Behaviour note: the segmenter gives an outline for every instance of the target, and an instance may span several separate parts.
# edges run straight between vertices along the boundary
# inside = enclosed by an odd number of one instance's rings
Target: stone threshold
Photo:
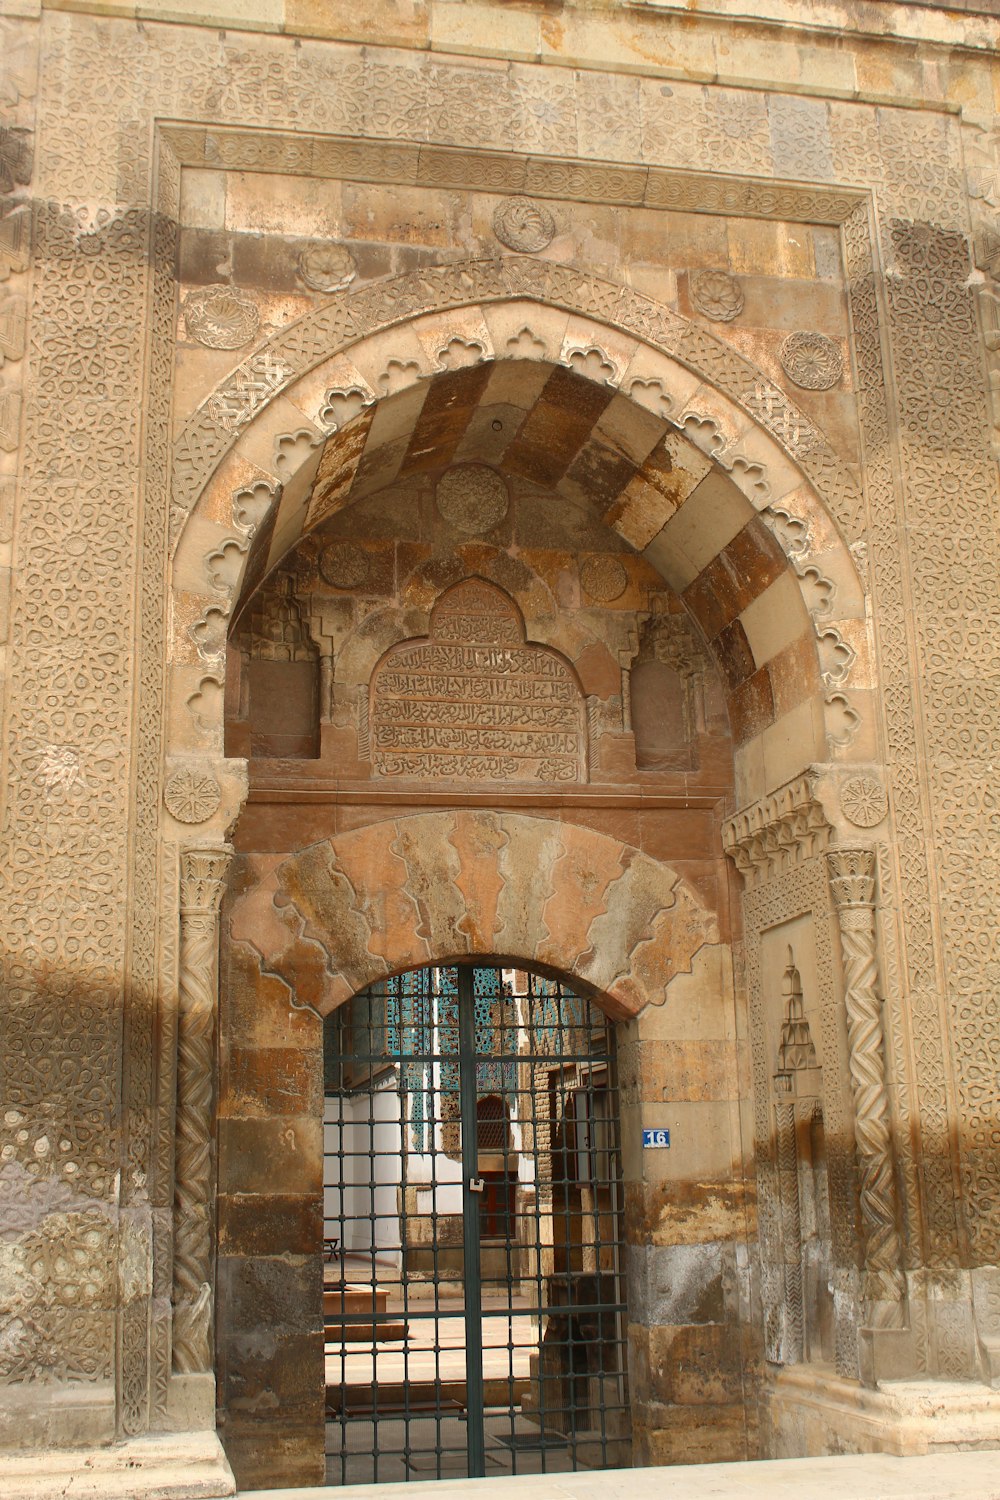
[[[241,1500],[380,1500],[519,1500],[765,1500],[920,1500],[1000,1500],[1000,1454],[995,1451],[948,1452],[907,1458],[878,1454],[677,1466],[570,1474],[493,1478],[239,1492]]]
[[[236,1495],[235,1480],[216,1433],[203,1431],[149,1436],[102,1448],[46,1448],[0,1455],[0,1497],[4,1500],[212,1500]]]

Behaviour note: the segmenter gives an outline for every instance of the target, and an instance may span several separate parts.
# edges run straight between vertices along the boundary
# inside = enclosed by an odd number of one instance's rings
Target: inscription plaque
[[[399,778],[571,782],[586,779],[585,703],[572,668],[556,651],[526,641],[523,621],[517,606],[500,588],[474,578],[457,583],[442,594],[433,608],[428,639],[402,643],[389,651],[372,677],[370,715],[373,768],[377,775]]]

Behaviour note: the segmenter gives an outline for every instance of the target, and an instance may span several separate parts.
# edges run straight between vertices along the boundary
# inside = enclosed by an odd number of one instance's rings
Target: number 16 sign
[[[665,1128],[643,1128],[643,1139],[642,1143],[644,1148],[670,1148],[670,1130]]]

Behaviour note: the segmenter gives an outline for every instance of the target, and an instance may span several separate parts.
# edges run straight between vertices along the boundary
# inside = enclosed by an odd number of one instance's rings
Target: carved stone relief
[[[443,474],[436,487],[436,503],[441,516],[462,533],[468,535],[479,535],[490,531],[504,519],[508,510],[509,500],[505,481],[499,473],[483,464],[466,463],[452,467]]]
[[[369,576],[370,564],[367,554],[362,548],[345,541],[328,544],[320,553],[318,567],[323,580],[339,589],[353,589],[361,587]]]
[[[723,846],[750,887],[765,883],[801,860],[809,859],[823,851],[830,843],[832,830],[813,777],[801,777],[790,783],[776,793],[726,821],[723,826]]]
[[[639,628],[638,648],[628,671],[630,720],[635,742],[636,765],[641,770],[670,767],[693,769],[697,760],[697,735],[704,712],[704,696],[709,664],[694,627],[686,614],[664,613],[651,615]]]
[[[380,776],[431,779],[573,782],[586,779],[586,733],[582,694],[571,668],[556,652],[525,642],[524,625],[516,606],[501,590],[478,579],[457,584],[440,596],[432,612],[429,640],[395,646],[384,658],[372,680],[369,718],[374,769]]]
[[[337,430],[371,404],[373,398],[371,393],[359,387],[352,387],[348,389],[339,389],[333,388],[327,391],[322,405],[317,416],[318,425],[324,430],[332,432]]]
[[[183,768],[174,772],[167,781],[164,791],[164,802],[171,815],[182,823],[191,824],[207,821],[218,808],[221,798],[220,787],[214,776],[209,772]]]
[[[628,575],[624,566],[620,560],[612,556],[606,556],[588,558],[580,566],[580,580],[585,594],[591,599],[599,603],[609,603],[618,599],[624,593],[628,583]]]
[[[338,244],[313,244],[303,248],[298,257],[299,274],[303,282],[309,289],[326,293],[333,293],[346,287],[357,276],[357,270],[353,257],[346,246]]]
[[[498,205],[493,218],[494,232],[502,244],[520,253],[531,253],[540,251],[546,248],[555,235],[555,222],[551,213],[543,204],[520,198],[510,198],[504,200]]]
[[[743,310],[745,300],[743,291],[735,277],[721,271],[700,271],[691,276],[691,298],[697,310],[714,321],[729,322],[738,317]]]
[[[234,492],[232,499],[233,519],[236,525],[252,536],[275,501],[277,490],[276,486],[270,482],[262,480]]]
[[[189,293],[183,304],[184,319],[189,337],[211,348],[231,350],[238,349],[251,341],[258,330],[260,319],[258,311],[251,298],[228,284],[218,284]]]
[[[769,1358],[784,1363],[801,1347],[798,1291],[793,1273],[791,1291],[785,1274],[802,1263],[786,1230],[782,1204],[792,1203],[791,1180],[793,1139],[800,1117],[784,1088],[776,1095],[775,1064],[778,1059],[768,1045],[767,1006],[768,988],[777,979],[773,963],[766,973],[762,966],[762,942],[769,933],[786,954],[788,941],[795,941],[796,956],[807,939],[813,951],[820,1033],[811,1037],[824,1078],[839,1079],[842,1067],[834,976],[835,957],[825,916],[830,901],[823,859],[815,857],[815,832],[807,828],[801,834],[773,808],[763,807],[750,821],[767,828],[785,843],[780,874],[771,858],[753,858],[747,867],[754,872],[744,897],[745,941],[754,1078],[754,1114],[761,1229],[765,1338]],[[837,1087],[823,1090],[831,1243],[830,1282],[833,1292],[835,1362],[839,1373],[856,1377],[859,1367],[858,1330],[860,1307],[854,1256],[855,1187],[852,1139]],[[777,1099],[793,1111],[772,1130],[772,1101]],[[745,860],[760,848],[759,836],[740,850]],[[817,1096],[817,1084],[804,1089],[809,1099]],[[785,1268],[780,1277],[767,1270],[768,1266]]]
[[[884,820],[888,811],[888,801],[884,787],[877,779],[871,776],[863,775],[850,778],[842,785],[840,795],[841,807],[845,817],[855,826],[867,829],[875,827]]]
[[[801,387],[813,390],[827,390],[836,385],[843,376],[843,357],[836,344],[824,335],[816,332],[796,332],[789,336],[781,345],[780,356],[782,365],[791,380]]]

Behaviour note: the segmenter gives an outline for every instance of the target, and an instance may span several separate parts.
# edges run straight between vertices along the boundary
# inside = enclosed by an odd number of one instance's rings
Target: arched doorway
[[[628,397],[588,352],[553,363],[518,338],[510,356],[437,371],[397,370],[383,400],[332,403],[343,422],[322,441],[305,429],[278,439],[287,478],[271,506],[244,458],[232,462],[241,513],[255,517],[233,598],[225,673],[227,754],[248,762],[249,792],[234,838],[237,854],[224,922],[222,1018],[255,1054],[283,1044],[284,1031],[310,1039],[308,1094],[320,1088],[320,1021],[376,982],[471,960],[555,975],[629,1025],[627,1090],[633,1117],[625,1154],[634,1453],[640,1463],[748,1453],[748,1367],[761,1343],[750,1275],[753,1176],[744,1114],[750,1058],[729,954],[738,929],[721,825],[734,806],[798,774],[825,752],[825,709],[809,576],[799,577],[784,550],[791,511],[770,508],[762,467],[735,451],[718,463],[720,424],[686,409],[691,385],[672,419],[671,369],[638,351]],[[324,1162],[318,1109],[259,1083],[244,1095],[222,1089],[226,1135],[275,1139],[280,1184],[252,1160],[222,1182],[220,1241],[232,1281],[260,1279],[252,1233],[236,1222],[237,1200],[259,1199],[298,1224],[268,1241],[275,1260],[302,1258],[282,1288],[281,1328],[249,1377],[246,1350],[273,1336],[235,1297],[220,1306],[220,1425],[242,1484],[321,1478],[323,1318],[316,1209]],[[811,491],[798,488],[832,560],[839,540]],[[683,1153],[645,1151],[635,1121],[651,1127],[651,1147],[682,1139]],[[840,569],[839,601],[855,610],[854,574]],[[559,1152],[572,1157],[575,1126],[562,1119]],[[503,1172],[494,1189],[494,1228],[504,1219]],[[409,1323],[388,1301],[370,1317]],[[758,1047],[752,1069],[766,1077],[767,1055]]]
[[[324,1130],[324,1302],[328,1482],[335,1484],[617,1467],[629,1461],[631,1429],[627,1400],[622,1176],[614,1028],[597,1006],[554,979],[496,965],[464,964],[411,971],[371,985],[329,1016],[324,1025],[325,1097]]]
[[[729,1267],[744,1227],[739,1141],[733,1127],[734,1086],[723,1083],[706,1109],[702,1088],[678,1077],[669,1111],[657,1099],[654,1082],[661,1057],[703,1050],[734,1083],[738,1072],[727,944],[696,888],[668,865],[608,834],[535,814],[456,809],[383,818],[288,854],[237,853],[222,921],[218,1353],[220,1432],[243,1485],[324,1479],[324,1273],[357,1288],[359,1265],[342,1275],[338,1252],[365,1253],[356,1225],[372,1224],[367,1249],[372,1256],[402,1255],[397,1138],[375,1160],[388,1174],[362,1173],[362,1196],[342,1226],[336,1194],[324,1223],[324,1182],[333,1187],[324,1157],[325,1090],[344,1092],[324,1055],[324,1030],[338,1029],[356,996],[415,972],[506,974],[514,992],[530,983],[546,1005],[561,990],[583,1006],[604,1040],[587,1055],[587,1069],[613,1057],[620,1079],[617,1111],[569,1098],[571,1077],[533,1075],[531,1098],[505,1100],[492,1062],[480,1092],[509,1116],[510,1145],[479,1154],[480,1112],[474,1099],[461,1116],[474,1122],[477,1172],[510,1191],[521,1117],[549,1119],[553,1218],[570,1232],[552,1235],[552,1287],[561,1277],[602,1273],[601,1248],[625,1240],[625,1287],[586,1306],[612,1300],[616,1318],[626,1303],[630,1367],[641,1373],[629,1397],[631,1434],[613,1428],[619,1396],[590,1369],[567,1368],[566,1351],[583,1349],[578,1323],[550,1336],[548,1349],[580,1412],[595,1408],[598,1427],[540,1434],[513,1424],[518,1463],[588,1462],[631,1436],[636,1461],[648,1463],[655,1387],[648,1376],[649,1352],[675,1321],[687,1339],[723,1345],[734,1372],[696,1395],[688,1410],[698,1426],[721,1415],[736,1430],[741,1316]],[[572,1175],[589,1134],[607,1131],[619,1123],[624,1212],[612,1230],[602,1200]],[[508,1293],[508,1231],[496,1220],[481,1275],[485,1300]],[[378,1123],[397,1133],[403,1116],[394,1082],[371,1102],[361,1079],[362,1143]],[[642,1150],[642,1129],[669,1124],[690,1138],[684,1153]],[[433,1234],[406,1238],[416,1275],[433,1271]],[[377,1278],[369,1276],[362,1321],[404,1322],[399,1306],[371,1306]],[[367,1050],[388,1080],[394,1048]],[[414,1182],[412,1228],[429,1205]],[[462,1187],[461,1161],[439,1172]],[[602,1215],[586,1246],[578,1227]],[[673,1203],[684,1238],[673,1246]],[[722,1217],[733,1240],[720,1246]]]

